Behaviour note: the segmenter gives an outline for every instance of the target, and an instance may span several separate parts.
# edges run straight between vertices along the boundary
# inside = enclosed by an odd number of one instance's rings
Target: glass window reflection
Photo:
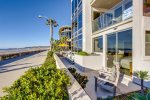
[[[101,35],[100,37],[94,38],[94,52],[102,52],[103,50],[103,37]]]

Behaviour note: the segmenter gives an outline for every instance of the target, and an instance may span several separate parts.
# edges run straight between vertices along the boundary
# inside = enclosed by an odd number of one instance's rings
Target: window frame
[[[95,53],[99,53],[99,54],[103,53],[103,48],[104,50],[103,45],[104,41],[103,36],[97,36],[99,37],[94,37],[93,40],[93,52]],[[95,50],[95,39],[98,39],[98,43],[100,38],[101,40],[102,38],[102,44],[101,42],[102,46],[102,50],[98,51]]]
[[[144,55],[147,60],[149,58],[150,60],[150,55],[146,55],[146,45],[147,43],[150,44],[150,42],[148,42],[146,41],[146,37],[147,31],[150,35],[150,30],[146,30],[144,36],[145,34],[144,39]]]

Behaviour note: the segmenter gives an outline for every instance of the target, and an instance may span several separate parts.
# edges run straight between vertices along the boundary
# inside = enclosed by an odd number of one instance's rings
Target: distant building
[[[59,38],[61,39],[63,37],[67,37],[68,39],[67,45],[69,45],[69,49],[71,49],[71,40],[72,36],[71,31],[72,31],[70,26],[64,26],[60,28],[59,31]]]

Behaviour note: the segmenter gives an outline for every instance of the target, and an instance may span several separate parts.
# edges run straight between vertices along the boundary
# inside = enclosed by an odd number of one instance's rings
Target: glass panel
[[[78,39],[82,39],[82,34],[78,36]]]
[[[112,13],[108,13],[104,16],[106,16],[106,20],[107,20],[106,26],[108,26],[112,25],[113,15]]]
[[[77,31],[77,18],[75,18],[75,22],[74,20],[72,24],[73,29],[73,33]]]
[[[77,0],[73,1],[75,2],[75,10],[77,7],[77,2],[78,4]]]
[[[132,30],[126,30],[128,31],[123,31],[118,33],[118,48],[117,52],[118,50],[117,55],[117,61],[119,62],[120,66],[120,71],[122,74],[131,75],[130,72],[132,71],[130,70],[132,66]]]
[[[107,36],[107,67],[111,68],[112,67],[113,67],[116,61],[116,34],[114,33],[112,34]]]
[[[103,50],[103,40],[102,35],[101,37],[95,38],[94,39],[94,52],[102,52]]]
[[[119,62],[120,67],[120,71],[122,74],[131,75],[132,71],[132,30],[130,30],[132,29],[128,30],[112,34],[107,36],[107,67],[111,68],[112,67],[113,67],[116,61]]]
[[[104,26],[104,25],[103,22],[104,24],[103,19],[104,19],[103,16],[100,16],[99,21],[99,27],[101,30]]]
[[[93,19],[92,26],[92,32],[94,32],[98,30],[99,30],[99,18],[98,18],[94,20]]]
[[[82,34],[82,29],[78,31],[78,35]]]
[[[145,38],[146,41],[145,48],[145,54],[146,56],[150,56],[150,31],[146,31],[146,37],[145,35],[146,40]]]
[[[74,4],[75,6],[75,0],[72,0],[72,15],[74,12],[75,8]]]
[[[78,31],[81,27],[82,29],[82,13],[83,12],[79,13],[78,18]]]
[[[78,0],[78,5],[81,1],[82,0]]]
[[[118,8],[115,10],[115,18],[117,18],[122,15],[122,6]]]
[[[114,13],[115,13],[115,21],[114,19],[115,22],[113,23],[117,23],[121,21],[122,21],[122,5],[121,7],[117,8]]]
[[[81,49],[82,49],[82,40],[79,40],[78,43],[78,48]]]
[[[125,10],[133,6],[133,2],[131,1],[125,4]]]
[[[71,32],[69,32],[68,35],[69,39],[71,39]]]
[[[146,31],[146,42],[150,42],[150,31]]]

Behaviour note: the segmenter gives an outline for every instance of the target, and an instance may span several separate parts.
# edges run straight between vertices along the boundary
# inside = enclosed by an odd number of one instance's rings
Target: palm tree
[[[144,94],[144,87],[143,89],[144,80],[150,79],[149,78],[148,71],[138,71],[134,73],[138,76],[137,77],[141,79],[141,93]]]
[[[53,50],[55,51],[59,51],[60,49],[58,45],[60,44],[60,40],[54,40],[53,43]]]
[[[58,25],[56,21],[54,19],[48,18],[44,16],[39,15],[38,17],[41,18],[45,18],[46,20],[46,25],[48,25],[50,29],[50,36],[51,34],[50,43],[51,47],[50,48],[52,52],[53,46],[53,39],[54,41],[53,36],[53,27],[57,27]]]
[[[68,48],[68,37],[65,36],[60,38],[60,43],[63,44],[67,45]],[[65,48],[67,47],[62,47]]]
[[[68,38],[69,37],[64,36],[66,37],[61,37],[60,42],[61,40],[62,45],[63,43],[66,44],[67,44]]]

